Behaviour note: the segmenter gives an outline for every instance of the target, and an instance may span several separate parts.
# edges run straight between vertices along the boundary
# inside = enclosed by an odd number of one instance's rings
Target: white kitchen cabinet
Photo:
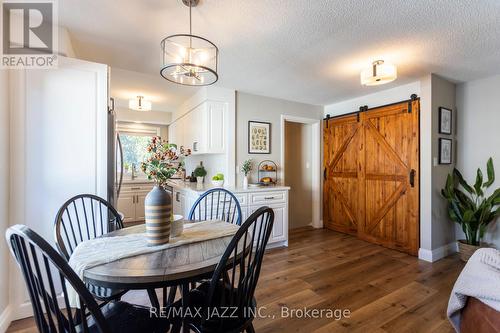
[[[133,192],[124,192],[122,191],[119,196],[117,204],[118,206],[118,211],[123,214],[124,217],[123,222],[126,223],[134,222],[136,218],[135,207],[135,193]]]
[[[207,106],[206,113],[207,111],[206,120],[208,122],[207,129],[207,146],[206,148],[208,152],[216,154],[217,153],[224,153],[225,151],[226,142],[225,135],[226,131],[227,103],[215,102],[211,101],[207,103]]]
[[[177,144],[180,145],[180,143],[178,137],[178,123],[174,122],[168,126],[168,139],[169,143]]]
[[[117,210],[124,215],[124,223],[136,223],[145,221],[145,207],[144,205],[146,196],[151,190],[153,186],[152,184],[124,184],[122,188],[118,201],[117,206]]]
[[[188,121],[187,126],[189,127],[186,131],[189,135],[187,142],[191,145],[191,149],[193,154],[203,154],[207,153],[207,120],[206,103],[202,103],[188,114],[187,117]]]
[[[273,209],[274,213],[274,218],[273,229],[268,243],[273,244],[287,241],[288,227],[288,211],[287,204],[283,203],[281,204],[266,204],[269,208]],[[250,206],[248,215],[250,215],[264,205],[257,206]]]
[[[138,191],[136,195],[136,220],[139,221],[145,221],[145,199],[149,191]]]
[[[240,204],[242,215],[242,224],[253,213],[261,207],[267,206],[274,210],[274,218],[273,229],[267,247],[288,246],[288,187],[276,187],[268,190],[259,189],[255,190],[249,189],[245,190],[241,189],[232,192]],[[199,190],[196,185],[180,182],[171,182],[170,184],[174,189],[174,212],[184,216],[187,220],[191,208],[195,202],[204,192],[204,190]]]
[[[227,118],[227,103],[214,101],[205,101],[169,125],[169,142],[191,149],[192,155],[209,154],[221,154],[225,153],[226,146]]]

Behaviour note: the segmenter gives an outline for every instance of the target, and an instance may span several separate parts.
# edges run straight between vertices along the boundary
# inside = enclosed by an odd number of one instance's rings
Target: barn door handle
[[[412,169],[410,172],[410,186],[413,188],[415,185],[415,180],[416,170]]]
[[[327,178],[327,170],[328,169],[324,168],[324,180],[328,179]]]

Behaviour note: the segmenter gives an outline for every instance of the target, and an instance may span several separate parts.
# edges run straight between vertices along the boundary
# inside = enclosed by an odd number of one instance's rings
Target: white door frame
[[[281,158],[281,171],[280,173],[283,184],[285,184],[285,122],[291,122],[311,125],[312,133],[311,132],[312,138],[311,157],[312,161],[311,165],[312,171],[312,226],[315,228],[323,228],[323,222],[321,219],[321,142],[321,122],[319,119],[299,117],[283,114],[281,116],[281,141],[280,145],[281,153],[280,160]]]

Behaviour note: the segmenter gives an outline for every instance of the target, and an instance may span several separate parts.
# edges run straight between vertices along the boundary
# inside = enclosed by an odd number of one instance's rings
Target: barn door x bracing
[[[326,227],[338,231],[356,235],[360,238],[368,241],[416,255],[418,250],[419,216],[419,99],[374,109],[357,114],[334,118],[324,122],[324,223]]]

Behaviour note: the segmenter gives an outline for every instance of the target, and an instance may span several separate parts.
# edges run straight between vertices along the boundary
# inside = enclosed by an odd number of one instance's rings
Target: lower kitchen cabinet
[[[148,183],[146,184],[123,185],[118,201],[117,206],[117,210],[124,215],[124,224],[131,223],[141,223],[145,221],[145,208],[144,203],[146,197],[153,187],[153,185]]]
[[[242,213],[242,222],[246,221],[249,216],[258,209],[263,206],[267,206],[274,210],[274,221],[272,233],[269,240],[268,247],[284,246],[288,246],[288,188],[284,187],[270,189],[269,191],[257,190],[252,191],[252,189],[245,190],[239,189],[233,192],[235,196],[240,204]],[[194,190],[187,185],[176,186],[172,183],[173,188],[174,214],[183,215],[187,220],[191,208],[199,197],[204,191]]]
[[[288,210],[286,204],[270,204],[265,206],[267,206],[273,210],[274,214],[274,218],[273,229],[269,240],[269,244],[280,242],[287,241],[288,227]],[[249,216],[254,212],[262,206],[252,206],[248,208],[250,211],[248,215]]]

